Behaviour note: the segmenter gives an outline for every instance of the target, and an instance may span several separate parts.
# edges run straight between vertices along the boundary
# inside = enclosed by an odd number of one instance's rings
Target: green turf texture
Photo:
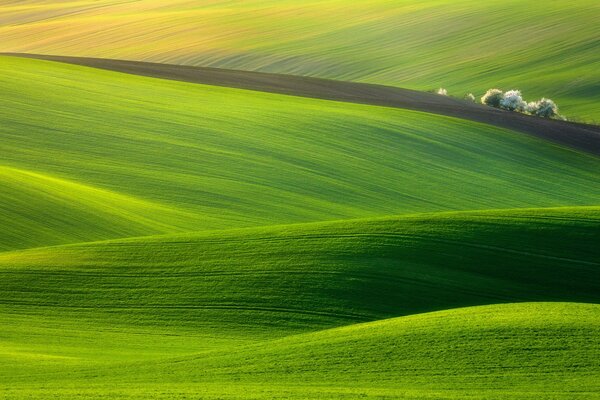
[[[348,104],[151,79],[57,63],[0,56],[0,143],[2,184],[0,217],[12,223],[0,232],[0,247],[5,250],[67,243],[185,231],[230,228],[450,210],[595,205],[600,197],[600,160],[526,135],[463,120],[387,108]]]
[[[354,0],[350,8],[345,0],[310,0],[160,1],[91,0],[72,2],[50,2],[37,0],[9,4],[3,7],[4,23],[0,25],[1,51],[11,51],[133,59],[318,76],[335,79],[364,81],[425,90],[447,88],[450,94],[461,97],[469,91],[480,97],[489,88],[520,89],[529,101],[545,96],[556,100],[566,116],[600,122],[600,67],[597,55],[600,51],[600,42],[597,38],[597,22],[600,18],[600,4],[595,0],[553,0],[541,4],[519,0],[425,0]]]
[[[35,375],[15,374],[4,392],[10,399],[67,399],[100,398],[125,399],[260,399],[269,398],[310,399],[347,399],[362,398],[385,399],[532,399],[597,399],[599,387],[597,359],[600,354],[600,305],[569,303],[522,303],[458,309],[396,318],[300,335],[239,347],[230,352],[216,351],[201,352],[192,356],[176,357],[158,362],[123,362],[114,366],[85,364],[76,359],[52,359],[49,355],[21,352],[12,355],[19,360],[19,366],[28,365]]]
[[[573,303],[599,301],[598,208],[563,208],[438,214],[245,229],[130,239],[0,253],[0,321],[3,327],[0,343],[0,372],[7,393],[16,398],[101,398],[190,398],[354,398],[359,395],[372,398],[403,398],[548,399],[591,398],[598,389],[600,306]],[[486,304],[490,306],[425,313],[437,310]]]
[[[600,398],[600,247],[600,158],[518,133],[462,120],[414,112],[158,80],[45,61],[0,57],[0,270],[0,399],[371,399],[586,400]]]
[[[166,325],[174,318],[177,326],[206,327],[224,335],[222,324],[246,325],[245,334],[268,325],[267,332],[252,332],[255,337],[276,334],[279,329],[287,333],[456,307],[513,301],[565,301],[594,302],[600,300],[600,250],[595,246],[600,218],[600,208],[560,208],[467,213],[448,213],[362,220],[267,227],[190,234],[148,237],[0,253],[0,275],[4,300],[25,307],[70,305],[80,315],[89,309],[115,323],[119,320],[110,310],[117,310],[124,320],[135,317],[139,324]],[[87,287],[94,290],[94,296],[81,296]]]

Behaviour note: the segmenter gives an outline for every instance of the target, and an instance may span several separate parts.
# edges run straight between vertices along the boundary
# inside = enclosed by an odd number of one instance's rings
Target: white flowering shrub
[[[476,101],[475,96],[471,93],[467,93],[469,94],[466,94],[464,98],[469,101],[474,102]]]
[[[481,103],[490,106],[498,108],[500,107],[500,101],[501,101],[503,97],[503,93],[501,90],[497,89],[489,89],[484,95],[481,99]]]
[[[500,101],[500,107],[510,111],[517,111],[522,112],[526,110],[529,105],[523,100],[521,92],[518,90],[510,90],[503,94],[502,98]]]
[[[559,116],[558,112],[558,108],[555,102],[550,99],[542,98],[541,100],[534,102],[530,102],[527,106],[527,112],[540,117],[547,118],[557,117]]]
[[[447,90],[443,88],[440,88],[435,92],[439,95],[448,96],[448,94]]]

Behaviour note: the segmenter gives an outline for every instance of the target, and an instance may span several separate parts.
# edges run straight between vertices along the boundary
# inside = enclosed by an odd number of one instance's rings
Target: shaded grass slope
[[[595,399],[600,389],[598,363],[600,352],[600,305],[572,303],[522,303],[465,308],[408,316],[293,336],[251,345],[164,360],[157,363],[128,363],[91,370],[72,368],[37,371],[35,384],[28,376],[12,377],[5,393],[15,399],[59,398],[63,399],[94,398],[138,399],[142,398],[173,399],[201,398],[212,399],[265,399],[282,398],[323,399],[363,398],[444,399],[532,399]]]
[[[499,86],[505,90],[519,87],[529,99],[546,96],[557,100],[566,115],[599,121],[600,79],[597,55],[600,51],[596,28],[600,13],[600,6],[596,0],[550,1],[543,6],[519,0],[493,0],[484,2],[473,0],[446,1],[442,0],[413,1],[365,0],[353,1],[351,7],[343,0],[283,1],[279,0],[225,1],[135,1],[91,0],[72,2],[50,2],[38,0],[5,4],[0,24],[1,51],[26,52],[127,59],[263,71],[385,84],[422,90],[444,87],[459,97],[469,91],[481,96],[488,88]]]
[[[450,210],[581,205],[596,205],[600,196],[600,159],[510,131],[462,120],[402,110],[318,100],[153,79],[45,61],[0,56],[0,121],[2,164],[12,180],[20,179],[13,174],[45,176],[85,188],[88,197],[66,207],[75,210],[83,200],[89,203],[90,209],[68,222],[77,225],[65,230],[65,212],[55,206],[54,199],[32,202],[31,198],[45,199],[31,179],[9,195],[1,212],[4,219],[16,221],[0,234],[3,249],[183,230],[201,230]],[[99,209],[107,192],[147,204],[134,206],[131,228],[125,229],[122,216],[115,216],[114,224],[104,216],[115,212]],[[60,217],[63,222],[41,216],[33,222],[24,220],[40,214],[36,208]],[[22,242],[31,230],[28,226],[37,226],[35,235]],[[125,212],[133,203],[119,201]]]
[[[4,320],[4,335],[23,344],[55,339],[38,334],[46,326],[61,327],[61,321],[76,333],[81,329],[98,331],[87,344],[92,348],[114,347],[103,335],[106,326],[117,332],[138,333],[142,338],[156,326],[158,332],[193,332],[188,345],[194,348],[210,348],[222,342],[256,341],[379,319],[456,307],[522,301],[561,301],[598,302],[600,298],[600,250],[596,245],[600,227],[600,210],[596,208],[569,208],[564,209],[452,213],[409,217],[359,220],[152,237],[0,253],[0,314]],[[168,338],[163,345],[153,345],[156,352],[177,344],[178,339]],[[71,339],[63,337],[62,345],[80,337],[74,333]]]

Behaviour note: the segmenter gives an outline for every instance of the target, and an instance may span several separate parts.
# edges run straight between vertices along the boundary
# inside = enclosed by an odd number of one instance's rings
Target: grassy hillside
[[[3,227],[0,244],[0,250],[19,248],[35,247],[41,244],[46,245],[134,235],[138,236],[177,231],[181,231],[181,227],[199,226],[201,219],[189,212],[183,212],[167,206],[132,197],[39,173],[0,166],[0,199],[2,220],[11,222]]]
[[[599,208],[571,208],[563,209],[431,214],[423,216],[347,221],[151,237],[0,253],[0,322],[4,328],[0,337],[0,375],[11,380],[34,373],[44,376],[51,370],[59,376],[61,370],[93,368],[152,360],[161,367],[164,358],[203,352],[220,355],[237,354],[237,346],[245,346],[285,337],[362,322],[436,310],[486,304],[531,301],[559,301],[598,302],[600,290],[599,267],[600,251],[596,245],[600,215]],[[199,379],[196,367],[180,373],[189,375],[183,381]],[[168,372],[162,371],[159,380],[169,382]],[[385,386],[387,380],[381,378],[376,384]]]
[[[591,400],[600,392],[600,300],[600,159],[527,135],[468,121],[397,109],[327,101],[153,79],[46,61],[0,57],[0,238],[0,399],[335,399],[374,398],[504,400]],[[86,21],[95,11],[85,2],[10,4],[8,20],[27,19],[32,7],[49,21],[63,21],[65,6]],[[181,18],[180,2],[153,15]],[[159,2],[137,2],[136,13]],[[120,18],[131,18],[127,3],[120,8]],[[295,13],[294,2],[277,5]],[[245,3],[251,15],[257,4]],[[98,22],[111,23],[111,13]],[[215,16],[224,5],[216,1]]]
[[[13,2],[3,7],[3,18],[0,23],[1,51],[34,52],[145,60],[310,75],[345,80],[357,80],[419,89],[448,88],[451,94],[461,96],[468,91],[480,95],[489,87],[519,88],[530,98],[549,96],[557,100],[566,115],[599,121],[600,83],[597,55],[600,51],[595,24],[600,18],[600,5],[595,0],[551,1],[541,5],[520,0],[458,1],[365,0],[353,1],[351,7],[343,0],[309,1],[280,0],[224,1],[168,1],[148,0],[131,2],[110,0],[66,2],[35,1]]]
[[[35,383],[30,374],[12,374],[4,392],[9,398],[20,399],[56,398],[173,399],[201,398],[212,399],[322,398],[489,399],[595,399],[599,390],[597,360],[600,355],[600,306],[574,303],[525,303],[469,308],[403,317],[294,336],[252,345],[163,360],[158,363],[139,362],[89,368],[70,359],[55,359],[51,367],[42,368],[44,355],[17,353],[12,356],[35,371]],[[38,359],[36,364],[31,363],[31,357]]]
[[[120,310],[126,322],[134,311],[138,323],[167,324],[176,317],[176,325],[209,326],[218,318],[218,331],[225,334],[222,324],[247,325],[246,331],[269,324],[267,335],[276,334],[278,326],[285,331],[306,330],[448,308],[501,302],[545,300],[600,301],[600,250],[594,245],[599,233],[600,208],[562,208],[554,209],[435,214],[420,216],[292,225],[132,239],[0,253],[0,272],[3,301],[29,307],[61,305],[92,310],[101,314],[106,310]],[[119,318],[109,313],[109,317],[115,324]],[[88,290],[93,290],[93,296],[81,296]]]
[[[387,108],[348,104],[151,79],[62,64],[0,56],[0,142],[2,183],[0,216],[13,222],[0,232],[0,249],[11,249],[161,233],[315,221],[433,211],[501,208],[596,205],[600,194],[599,158],[572,151],[525,135],[462,120]]]
[[[225,356],[198,356],[167,364],[158,368],[170,373],[175,381],[191,380],[199,386],[204,382],[240,380],[237,396],[244,397],[244,383],[263,384],[269,396],[277,395],[278,390],[296,399],[307,393],[312,398],[354,398],[358,397],[397,398],[399,393],[407,398],[540,399],[547,398],[566,399],[595,397],[600,389],[597,359],[600,354],[600,306],[569,303],[530,303],[469,308],[391,319],[287,338],[250,347],[239,353]],[[157,368],[148,368],[146,378],[139,380],[147,382],[157,372]],[[194,372],[198,367],[208,370],[202,377]]]

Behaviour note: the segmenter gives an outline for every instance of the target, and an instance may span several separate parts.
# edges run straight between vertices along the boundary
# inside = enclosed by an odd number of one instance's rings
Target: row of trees
[[[556,118],[560,117],[556,103],[550,99],[544,98],[529,103],[524,100],[520,91],[518,90],[511,90],[503,93],[500,89],[489,89],[481,99],[481,103],[493,107],[530,114],[545,118]]]
[[[558,107],[555,102],[550,99],[544,98],[529,103],[524,100],[519,90],[511,90],[504,92],[498,89],[489,89],[481,98],[481,103],[492,107],[529,114],[545,118],[555,118],[566,119],[558,113]],[[476,102],[476,97],[471,93],[465,94],[465,99]],[[447,96],[448,94],[446,89],[441,88],[436,91],[437,94]]]

